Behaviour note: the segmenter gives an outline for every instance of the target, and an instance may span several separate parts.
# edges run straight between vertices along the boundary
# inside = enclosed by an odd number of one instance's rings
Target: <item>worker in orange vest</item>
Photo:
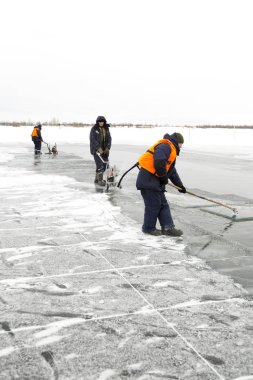
[[[160,140],[152,146],[139,158],[138,162],[140,169],[137,179],[136,184],[137,189],[141,191],[145,206],[144,220],[142,230],[145,233],[153,235],[181,236],[183,232],[175,227],[171,214],[169,205],[165,196],[165,185],[168,184],[168,179],[170,179],[173,184],[180,188],[178,192],[185,193],[186,189],[183,184],[175,168],[176,158],[179,154],[184,142],[182,134],[178,133],[174,133],[171,135],[165,134],[163,139]],[[158,219],[161,226],[161,230],[157,230],[155,227]]]
[[[34,150],[35,155],[37,155],[41,154],[41,142],[43,142],[43,141],[41,133],[42,125],[39,123],[37,123],[34,128],[31,135],[32,139],[33,143],[34,141],[34,146],[35,152]]]

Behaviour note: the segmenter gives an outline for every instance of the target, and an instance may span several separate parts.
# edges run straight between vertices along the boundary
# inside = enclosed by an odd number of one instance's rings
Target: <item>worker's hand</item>
[[[99,154],[103,154],[103,151],[101,147],[100,146],[97,150],[98,155]]]
[[[161,184],[164,185],[168,184],[168,177],[169,176],[165,175],[161,177],[159,177],[159,179]]]
[[[177,190],[181,193],[186,193],[186,188],[182,185],[181,184],[180,189]]]
[[[106,155],[110,155],[109,154],[110,149],[107,147],[106,147],[103,153]]]

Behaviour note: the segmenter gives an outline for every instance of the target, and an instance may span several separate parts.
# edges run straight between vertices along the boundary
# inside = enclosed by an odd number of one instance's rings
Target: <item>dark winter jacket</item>
[[[153,174],[142,168],[140,170],[137,178],[136,185],[138,190],[146,189],[147,190],[158,191],[165,192],[165,184],[163,184],[167,182],[167,176],[173,184],[179,187],[183,185],[181,180],[176,170],[175,165],[176,161],[173,162],[168,172],[166,170],[166,162],[167,162],[171,152],[171,149],[169,145],[164,143],[158,145],[155,149],[154,154],[154,164],[158,177]],[[180,150],[177,142],[173,133],[172,135],[165,134],[164,137],[165,139],[169,139],[175,147],[177,151],[177,155],[179,155]]]
[[[105,124],[102,128],[98,126],[100,125],[96,124],[91,128],[90,135],[90,151],[93,156],[100,147],[103,151],[106,148],[110,149],[111,147],[111,141],[112,141],[109,129],[110,125],[109,124]],[[103,131],[104,129],[104,133],[103,135]]]
[[[41,128],[35,127],[34,127],[31,137],[32,137],[32,141],[43,141],[41,133]]]

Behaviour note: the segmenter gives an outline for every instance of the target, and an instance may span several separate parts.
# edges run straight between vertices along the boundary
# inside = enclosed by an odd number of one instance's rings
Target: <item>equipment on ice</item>
[[[52,147],[52,149],[48,143],[44,142],[47,146],[48,150],[48,153],[45,154],[54,154],[54,155],[58,154],[58,152],[56,142]]]
[[[106,166],[105,173],[106,173],[105,184],[105,190],[108,191],[110,187],[116,187],[117,185],[116,178],[118,174],[118,172],[115,165],[113,166],[110,165],[109,160],[105,161],[99,153],[96,153],[100,159]]]
[[[120,179],[117,185],[117,187],[121,188],[121,183],[126,174],[136,167],[138,167],[139,171],[140,170],[138,164],[138,162],[136,163],[129,169],[124,173],[123,174]]]

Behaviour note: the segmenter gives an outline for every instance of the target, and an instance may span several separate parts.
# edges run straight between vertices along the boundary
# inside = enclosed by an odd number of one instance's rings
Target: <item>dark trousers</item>
[[[39,140],[33,140],[35,147],[35,151],[40,151],[41,149],[41,141]]]
[[[144,218],[144,222],[142,228],[143,232],[150,232],[155,230],[156,226],[157,219],[158,219],[162,229],[170,229],[174,227],[173,219],[172,218],[169,205],[165,196],[164,192],[155,191],[149,190],[141,190],[141,194],[143,198],[145,206]]]
[[[100,157],[96,154],[95,153],[94,158],[96,166],[96,172],[99,173],[103,173],[106,169],[106,163],[108,160],[109,156],[107,155],[103,155],[101,156],[102,158],[105,162],[105,163],[102,161]]]

